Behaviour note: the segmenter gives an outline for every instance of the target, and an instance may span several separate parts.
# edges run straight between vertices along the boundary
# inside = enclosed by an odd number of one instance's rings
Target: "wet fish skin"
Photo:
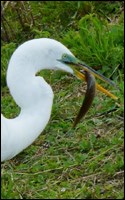
[[[86,71],[84,71],[84,74],[86,79],[87,85],[87,89],[85,94],[85,98],[84,99],[81,107],[75,120],[73,126],[74,129],[76,126],[82,118],[83,118],[90,108],[94,99],[96,91],[96,82],[94,77],[90,72]]]

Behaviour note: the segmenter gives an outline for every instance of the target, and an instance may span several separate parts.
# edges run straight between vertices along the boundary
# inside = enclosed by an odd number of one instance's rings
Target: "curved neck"
[[[57,69],[64,70],[68,72],[73,73],[72,69],[66,65],[65,65],[58,61],[61,57],[63,53],[67,53],[71,54],[71,53],[65,46],[58,42],[54,40],[45,38],[40,38],[42,39],[34,39],[27,42],[26,42],[17,48],[16,50],[13,54],[10,60],[7,72],[7,83],[11,93],[13,97],[16,102],[20,107],[24,107],[28,106],[29,102],[27,105],[27,99],[30,103],[31,97],[31,95],[34,100],[34,101],[39,98],[34,99],[36,94],[36,97],[39,96],[40,83],[36,83],[35,80],[35,74],[39,71],[43,69]],[[35,93],[34,97],[30,94]],[[35,91],[32,91],[34,87]],[[37,88],[36,86],[35,84],[37,84]]]
[[[14,99],[17,104],[21,109],[19,116],[13,119],[7,119],[4,117],[2,117],[2,143],[1,141],[2,147],[2,160],[10,159],[19,153],[28,146],[38,137],[45,127],[49,120],[51,112],[53,99],[53,92],[50,86],[46,83],[44,79],[34,75],[39,71],[43,69],[59,69],[64,70],[68,72],[73,73],[71,68],[59,62],[58,59],[60,59],[63,53],[69,53],[71,54],[69,50],[60,43],[54,40],[50,39],[42,38],[44,39],[36,39],[26,42],[17,48],[13,54],[10,60],[7,72],[7,84],[10,90],[10,92]]]

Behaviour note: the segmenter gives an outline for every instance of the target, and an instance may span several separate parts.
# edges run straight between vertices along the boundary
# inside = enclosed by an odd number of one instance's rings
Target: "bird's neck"
[[[43,102],[40,103],[30,109],[22,109],[18,117],[17,117],[13,119],[7,119],[3,117],[3,125],[8,125],[4,127],[3,126],[2,132],[3,130],[4,136],[2,133],[2,144],[1,148],[3,153],[2,156],[3,156],[2,160],[7,160],[12,158],[15,156],[31,144],[40,134],[44,129],[50,118],[52,105],[52,99],[51,99],[47,102],[46,100],[46,104],[42,104]],[[9,133],[8,131],[9,129]],[[8,138],[9,136],[9,140]]]
[[[37,127],[37,123],[39,127],[39,120],[42,120],[46,122],[44,123],[43,121],[43,125],[47,123],[50,116],[52,106],[53,98],[53,92],[50,86],[44,79],[44,78],[38,76],[34,76],[37,71],[33,70],[36,68],[32,68],[32,64],[28,62],[23,61],[22,59],[18,59],[17,63],[16,60],[14,56],[13,56],[9,64],[7,75],[7,81],[10,92],[12,96],[17,104],[21,109],[21,111],[18,117],[17,118],[19,122],[23,124],[23,123],[27,124],[29,123],[23,121],[24,119],[29,121],[30,122],[30,126],[35,124]],[[40,129],[44,129],[41,126],[40,124]],[[37,121],[34,120],[38,119],[37,120]]]
[[[8,75],[8,86],[10,90],[11,94],[18,105],[20,106],[21,110],[19,116],[13,119],[7,119],[3,117],[3,121],[6,123],[7,121],[7,127],[3,128],[4,136],[2,140],[2,145],[3,143],[2,150],[3,148],[2,153],[5,149],[4,144],[8,145],[7,146],[5,154],[9,157],[4,156],[7,157],[4,159],[9,159],[13,157],[24,149],[28,146],[38,137],[45,127],[48,122],[50,118],[52,106],[53,98],[53,92],[51,88],[42,77],[35,76],[35,74],[30,71],[29,73],[26,69],[26,71],[21,70],[21,66],[18,65],[16,72],[12,68],[12,66],[9,66]],[[9,136],[9,141],[8,138],[8,134]]]

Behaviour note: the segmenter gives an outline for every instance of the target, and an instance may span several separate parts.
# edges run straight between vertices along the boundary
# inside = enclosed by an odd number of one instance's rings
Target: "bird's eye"
[[[65,54],[63,54],[62,59],[66,59],[67,57],[67,55]]]

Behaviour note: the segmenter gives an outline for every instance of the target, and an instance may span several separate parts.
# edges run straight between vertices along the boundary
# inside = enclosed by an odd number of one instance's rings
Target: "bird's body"
[[[40,134],[43,130],[47,124],[50,118],[54,94],[49,84],[41,77],[35,75],[41,70],[46,69],[63,70],[72,74],[83,80],[84,78],[83,74],[77,71],[73,65],[81,65],[79,60],[75,58],[71,52],[61,43],[52,39],[43,38],[39,39],[34,39],[26,42],[17,48],[13,54],[9,62],[7,73],[7,84],[9,88],[11,94],[17,104],[20,108],[20,115],[13,119],[8,119],[1,115],[1,161],[9,160],[18,154],[24,149],[30,145]],[[99,89],[112,98],[116,99],[116,97],[103,88],[97,85]],[[85,66],[85,70],[87,70],[87,66]],[[91,71],[89,67],[89,74]],[[111,82],[106,79],[106,81]],[[104,76],[100,78],[104,78]]]
[[[13,54],[10,60],[7,72],[7,82],[10,92],[14,99],[17,104],[21,109],[19,116],[13,119],[7,119],[2,114],[1,121],[2,124],[1,129],[1,161],[10,159],[16,155],[31,144],[40,134],[43,130],[48,122],[50,118],[53,100],[53,92],[49,84],[41,77],[36,75],[37,72],[43,69],[61,69],[66,71],[72,73],[72,70],[67,66],[63,64],[58,62],[57,59],[60,59],[62,54],[65,53],[72,54],[65,46],[55,40],[43,38],[41,39],[37,39],[31,40],[18,47],[16,51]]]

